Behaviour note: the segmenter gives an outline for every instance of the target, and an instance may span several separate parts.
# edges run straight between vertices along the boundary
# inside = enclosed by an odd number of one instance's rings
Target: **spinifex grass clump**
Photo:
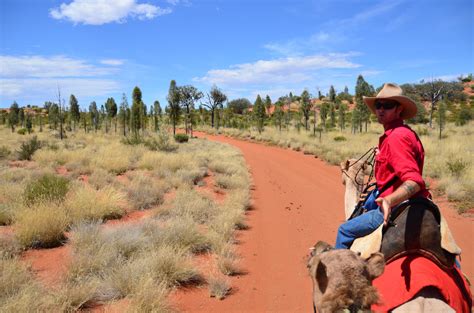
[[[131,182],[125,187],[125,191],[127,195],[129,201],[132,205],[134,209],[139,210],[147,209],[155,205],[162,203],[164,194],[167,188],[164,182],[159,181],[155,178],[147,176],[143,173],[139,173],[131,176]]]
[[[25,206],[19,209],[15,214],[15,225],[15,235],[19,243],[24,247],[53,247],[61,245],[65,239],[64,232],[70,222],[62,205],[55,202],[40,202],[30,206]]]
[[[36,136],[35,136],[25,142],[22,143],[18,152],[18,159],[21,160],[31,160],[31,158],[35,152],[37,150],[41,148],[41,143],[37,138]]]
[[[101,220],[118,218],[124,215],[125,211],[123,207],[123,203],[124,195],[111,187],[106,187],[100,190],[96,190],[88,186],[77,186],[68,196],[64,204],[64,206],[72,223],[76,223],[85,220]]]
[[[175,137],[175,141],[179,143],[181,143],[188,142],[189,138],[188,135],[184,134],[176,134]]]
[[[26,204],[30,205],[39,201],[62,201],[65,197],[68,191],[69,187],[69,182],[67,178],[59,176],[52,174],[44,174],[37,179],[29,182],[26,186],[24,194],[24,200]]]

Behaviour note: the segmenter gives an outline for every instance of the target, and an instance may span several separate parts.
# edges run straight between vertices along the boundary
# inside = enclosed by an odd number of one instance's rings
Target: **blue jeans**
[[[361,237],[365,236],[369,234],[378,228],[383,222],[383,214],[380,209],[377,207],[367,212],[340,225],[337,236],[336,240],[335,249],[349,249],[355,239]]]

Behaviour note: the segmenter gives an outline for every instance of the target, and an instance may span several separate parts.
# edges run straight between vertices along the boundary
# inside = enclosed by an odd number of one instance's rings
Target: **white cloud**
[[[64,56],[54,56],[50,57],[38,56],[16,56],[0,55],[0,105],[4,106],[14,100],[41,105],[38,101],[54,100],[57,93],[58,84],[61,89],[62,94],[66,95],[73,94],[80,98],[103,96],[120,91],[120,82],[108,77],[116,73],[121,69],[117,66],[122,64],[124,60],[108,59],[101,60],[100,62],[109,66],[98,66],[81,59],[75,59]]]
[[[62,95],[66,98],[71,94],[75,94],[77,98],[103,96],[120,91],[120,85],[118,82],[108,79],[78,78],[54,78],[36,79],[32,78],[24,79],[17,79],[1,79],[0,90],[0,98],[6,101],[9,99],[17,99],[21,98],[24,101],[37,101],[37,99],[44,99],[41,101],[56,101],[57,95],[57,88],[60,87]],[[40,105],[43,103],[32,103]]]
[[[355,53],[330,53],[332,54],[306,56],[302,57],[290,57],[273,60],[260,60],[256,62],[234,65],[227,69],[217,69],[209,70],[204,77],[194,79],[195,81],[221,85],[258,84],[263,83],[267,84],[272,83],[299,83],[311,80],[316,71],[324,69],[351,69],[361,67],[358,64],[351,62],[348,58],[355,55]]]
[[[89,77],[103,75],[108,75],[116,72],[117,68],[105,67],[100,67],[89,64],[86,61],[78,59],[74,59],[63,56],[54,56],[50,57],[36,56],[16,56],[0,55],[0,77],[5,78],[19,78],[60,77],[68,77],[87,76]]]
[[[330,43],[338,42],[340,40],[337,37],[326,32],[321,31],[317,33],[312,35],[308,38],[298,38],[292,39],[286,42],[274,43],[269,43],[264,45],[265,48],[271,51],[284,56],[298,56],[306,54],[309,51],[320,50],[325,47]]]
[[[119,59],[104,59],[99,61],[101,62],[99,63],[106,65],[116,66],[123,65],[124,61],[125,60]]]
[[[80,23],[92,25],[100,25],[113,22],[121,23],[126,21],[127,17],[135,17],[141,20],[150,19],[173,12],[170,8],[162,8],[149,4],[140,4],[133,0],[75,0],[69,4],[63,3],[57,8],[50,9],[50,16],[56,19],[63,19],[68,20],[74,23]]]

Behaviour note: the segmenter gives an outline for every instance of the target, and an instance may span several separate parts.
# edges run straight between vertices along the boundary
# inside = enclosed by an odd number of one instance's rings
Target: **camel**
[[[349,159],[340,164],[342,175],[342,182],[345,187],[345,219],[348,220],[353,212],[356,205],[363,190],[364,186],[364,182],[365,176],[371,174],[372,166],[365,161],[359,161],[355,159]]]
[[[383,276],[385,262],[383,254],[377,252],[361,258],[360,253],[348,250],[333,250],[331,246],[326,243],[318,242],[313,248],[307,265],[313,282],[313,295],[314,307],[320,312],[335,312],[348,309],[352,312],[359,310],[370,310],[371,305],[375,304],[379,299],[376,288],[372,286],[372,282],[376,277]],[[399,313],[408,312],[455,312],[455,310],[445,302],[445,298],[439,289],[429,285],[422,288],[412,298],[392,309],[391,312]],[[346,202],[345,211],[347,220],[349,218],[362,190],[359,184],[363,185],[364,177],[371,170],[365,162],[354,160],[348,160],[341,164],[343,182],[347,188],[345,196]],[[457,283],[456,285],[459,290],[455,291],[455,296],[459,299],[467,299],[460,287]],[[413,283],[418,274],[415,269],[410,275]],[[439,268],[435,277],[448,275]],[[398,272],[398,268],[387,265],[385,269],[391,270]],[[379,290],[382,296],[382,303],[385,290]],[[467,286],[467,296],[471,299],[469,290]],[[463,311],[471,305],[463,306]],[[393,286],[383,287],[392,289]]]
[[[371,284],[373,279],[379,276],[383,273],[385,262],[382,253],[374,253],[366,261],[353,251],[342,249],[335,250],[327,243],[320,241],[313,247],[307,264],[313,283],[313,300],[314,306],[317,312],[325,313],[338,312],[348,308],[351,312],[362,311],[368,311],[372,305],[378,302],[379,298],[378,292]]]

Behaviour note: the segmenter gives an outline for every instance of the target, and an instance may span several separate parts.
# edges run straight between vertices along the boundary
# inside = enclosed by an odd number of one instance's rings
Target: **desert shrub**
[[[181,143],[188,142],[189,139],[188,135],[184,134],[176,134],[174,137],[176,142]]]
[[[237,175],[217,175],[215,180],[215,184],[220,187],[224,189],[239,189],[247,187],[248,185],[247,181],[243,180],[241,176]]]
[[[19,255],[21,251],[21,247],[20,245],[14,236],[6,234],[0,234],[0,260],[4,260],[11,259]]]
[[[125,211],[123,207],[123,194],[112,188],[108,187],[98,190],[93,189],[87,186],[80,186],[69,194],[64,203],[67,212],[73,224],[85,220],[100,220],[118,218],[124,215]]]
[[[88,178],[88,183],[97,189],[105,188],[105,187],[113,185],[115,181],[115,176],[111,174],[107,171],[103,169],[98,168],[97,170],[96,168]]]
[[[138,161],[137,166],[139,169],[154,170],[160,168],[162,161],[162,159],[165,157],[161,154],[163,153],[147,151],[142,156],[140,160]]]
[[[222,274],[229,276],[236,275],[242,272],[238,265],[238,259],[231,244],[224,244],[216,253],[218,254],[218,268]]]
[[[170,313],[175,312],[167,301],[167,297],[169,292],[166,284],[162,283],[157,283],[150,279],[144,279],[144,281],[136,287],[132,295],[131,299],[130,304],[126,311],[132,313],[149,312],[153,312]]]
[[[15,231],[15,235],[19,243],[24,247],[53,247],[61,245],[65,239],[64,232],[68,224],[68,218],[63,207],[53,202],[43,202],[35,204],[33,207],[23,207],[15,213],[15,222],[14,227]]]
[[[166,192],[166,188],[165,184],[150,177],[148,177],[142,174],[133,175],[131,183],[125,187],[126,194],[129,201],[132,205],[134,209],[140,210],[147,209],[155,205],[160,204],[163,200],[164,193]]]
[[[101,284],[99,279],[95,277],[84,277],[86,278],[75,280],[69,280],[60,286],[55,293],[53,302],[55,310],[58,312],[77,312],[87,308],[91,308],[98,302],[105,300],[111,300],[109,299],[103,299],[101,289]]]
[[[451,175],[455,177],[460,177],[469,165],[469,162],[462,159],[451,159],[453,160],[448,160],[446,163],[447,168],[450,174]]]
[[[35,280],[27,267],[21,262],[15,258],[14,259],[0,260],[0,312],[45,312],[49,310],[45,305],[44,300],[46,294]]]
[[[37,136],[35,136],[25,142],[21,143],[20,150],[18,150],[18,159],[21,160],[31,160],[31,158],[35,152],[36,151],[41,148],[41,143],[37,138]]]
[[[13,218],[13,214],[11,209],[10,209],[8,204],[4,203],[0,203],[0,225],[10,225],[12,222]]]
[[[0,146],[0,159],[6,159],[11,153],[11,152],[8,147],[4,146]]]
[[[21,135],[25,135],[27,133],[27,129],[26,128],[22,128],[17,130],[17,134]]]
[[[175,143],[171,142],[169,134],[165,131],[163,130],[158,132],[156,136],[150,138],[145,141],[145,146],[151,150],[154,151],[158,151],[170,152],[174,151],[178,149],[178,147]]]
[[[332,139],[337,142],[345,141],[347,140],[346,137],[342,136],[337,136]]]
[[[138,136],[127,136],[121,139],[121,143],[122,143],[126,145],[138,145],[144,143],[144,141],[142,137]]]
[[[228,278],[219,276],[217,275],[212,275],[208,280],[208,288],[210,297],[214,297],[217,299],[221,300],[225,298],[230,292],[231,291],[231,287],[230,282]]]
[[[169,221],[163,230],[162,229],[161,239],[163,243],[168,245],[181,248],[187,251],[190,251],[194,253],[201,253],[210,249],[210,244],[206,237],[199,231],[196,223],[188,218],[176,218]]]
[[[195,223],[204,224],[209,222],[216,213],[216,208],[213,202],[209,199],[200,194],[196,190],[185,188],[183,188],[177,191],[175,200],[172,205],[168,210],[164,210],[160,212],[160,215],[165,215],[173,217],[188,218],[192,219]]]
[[[45,174],[37,179],[31,181],[26,185],[24,193],[24,199],[26,204],[32,204],[39,201],[62,201],[66,195],[68,191],[69,187],[69,182],[67,178],[59,176],[52,174]]]

